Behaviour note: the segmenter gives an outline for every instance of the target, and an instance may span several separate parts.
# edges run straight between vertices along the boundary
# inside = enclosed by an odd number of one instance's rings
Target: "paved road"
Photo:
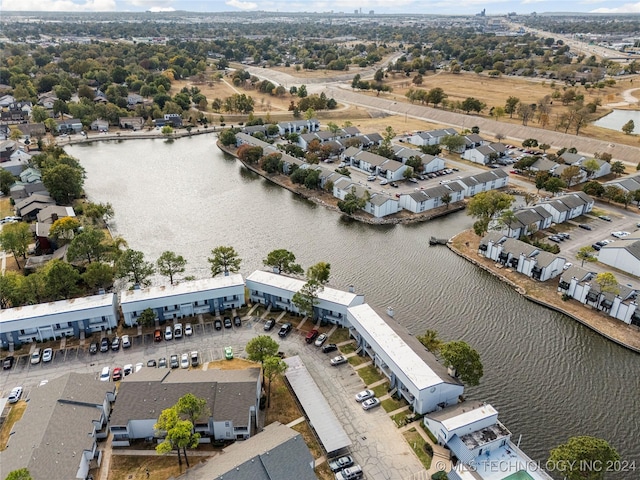
[[[352,396],[365,387],[361,379],[349,364],[333,367],[329,364],[330,354],[323,354],[319,348],[305,343],[303,334],[295,330],[285,339],[278,338],[277,327],[267,334],[274,337],[288,356],[299,355],[322,391],[353,443],[351,451],[356,461],[362,465],[369,479],[376,480],[419,478],[424,470],[397,428],[382,408],[364,412]],[[129,363],[145,362],[148,360],[198,350],[204,362],[222,359],[224,346],[232,346],[236,356],[244,357],[244,346],[251,338],[263,333],[263,323],[255,316],[243,321],[242,327],[215,331],[211,325],[193,323],[195,335],[177,340],[155,343],[150,335],[135,338],[131,349],[91,355],[82,348],[56,349],[53,361],[47,364],[30,365],[26,356],[20,358],[12,370],[0,372],[0,389],[5,396],[15,385],[24,385],[26,398],[41,381],[55,378],[69,371],[90,372],[97,376],[104,366],[117,367]]]

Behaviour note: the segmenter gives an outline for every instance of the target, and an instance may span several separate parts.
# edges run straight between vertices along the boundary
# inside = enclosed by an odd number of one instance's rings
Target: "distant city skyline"
[[[397,0],[393,2],[386,0],[356,0],[346,9],[344,1],[328,0],[306,1],[254,0],[67,0],[0,0],[0,11],[13,11],[34,12],[38,11],[103,12],[118,12],[171,11],[180,10],[196,12],[234,12],[251,11],[324,13],[328,12],[353,14],[356,10],[367,16],[371,10],[376,14],[414,14],[473,15],[485,10],[488,16],[515,12],[520,14],[555,12],[598,13],[640,13],[640,2],[631,2],[623,0],[461,0],[454,3],[444,0]]]

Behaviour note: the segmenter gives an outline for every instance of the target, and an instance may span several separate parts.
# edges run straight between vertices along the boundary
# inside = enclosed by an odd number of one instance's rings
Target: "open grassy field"
[[[164,456],[152,454],[148,456],[137,456],[113,455],[111,460],[108,478],[108,480],[165,480],[169,478],[174,478],[186,471],[186,466],[183,461],[182,468],[178,464],[177,458],[174,454]],[[192,467],[196,464],[206,460],[206,457],[189,456],[190,467]],[[149,476],[145,475],[148,468]]]
[[[9,408],[11,409],[0,429],[0,451],[7,449],[7,444],[14,425],[17,422],[21,419],[27,407],[27,402],[23,400],[19,401]]]

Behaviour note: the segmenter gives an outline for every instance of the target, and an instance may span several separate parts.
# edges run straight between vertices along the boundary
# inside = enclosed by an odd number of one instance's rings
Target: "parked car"
[[[165,331],[164,336],[166,341],[167,340],[168,341],[173,339],[173,332],[171,326],[169,326],[169,325],[165,327]]]
[[[116,367],[118,368],[114,368],[112,376],[112,380],[114,381],[118,381],[122,379],[123,375],[122,368]]]
[[[141,362],[137,362],[139,363],[136,363],[134,371],[136,373],[140,371],[144,366],[145,365]]]
[[[118,351],[120,348],[120,339],[117,335],[116,337],[114,337],[111,343],[111,347],[112,351]]]
[[[5,358],[3,362],[3,370],[10,370],[13,366],[15,361],[15,357],[11,355]]]
[[[325,353],[329,353],[337,350],[338,348],[336,344],[334,343],[329,343],[331,344],[324,345],[322,348],[322,352]]]
[[[365,410],[369,410],[376,407],[380,405],[380,401],[378,398],[374,397],[366,400],[362,402],[362,408]]]
[[[234,325],[237,327],[241,327],[242,323],[240,316],[238,316],[236,315],[233,320]]]
[[[278,333],[279,336],[283,338],[287,336],[290,332],[292,329],[292,324],[287,322],[288,323],[283,324],[280,329]]]
[[[327,334],[323,333],[318,336],[315,342],[315,346],[318,347],[322,346],[327,339]]]
[[[89,353],[92,354],[92,355],[97,353],[99,347],[97,342],[91,342],[89,348]]]
[[[602,247],[599,245],[594,243],[591,247],[595,250],[597,251],[601,250]]]
[[[386,185],[388,184],[388,180],[384,179],[383,178],[380,182],[380,185]]]
[[[590,230],[588,231],[592,230],[592,227],[587,224],[579,224],[578,227],[586,230]]]
[[[110,343],[107,337],[103,337],[105,338],[102,338],[100,346],[100,351],[103,352],[103,353],[108,351],[109,349]]]
[[[372,175],[371,175],[367,177],[367,181],[374,181],[376,180],[376,176]]]
[[[147,361],[147,367],[156,367],[157,365],[157,363],[155,359],[151,359]]]
[[[369,399],[374,397],[375,395],[374,391],[369,389],[367,389],[360,392],[355,395],[355,400],[358,402],[362,402]]]
[[[354,465],[337,472],[335,476],[336,480],[357,480],[362,479],[364,475],[362,469],[359,465]]]
[[[214,322],[214,326],[216,330],[221,330],[222,328],[222,322],[218,319],[217,318]]]
[[[558,243],[561,241],[558,237],[554,236],[549,236],[548,239],[553,242]]]
[[[265,323],[264,327],[264,331],[269,331],[274,327],[275,323],[275,319],[271,318],[268,318]]]
[[[567,270],[574,265],[570,262],[568,262],[564,264],[563,269],[563,270]]]
[[[170,362],[169,362],[171,370],[172,369],[179,368],[179,364],[178,355],[174,354],[170,356]]]
[[[191,323],[186,323],[188,324],[185,324],[184,332],[185,336],[191,336],[193,333],[193,329]]]
[[[337,366],[343,364],[347,362],[347,358],[342,355],[339,355],[333,358],[332,358],[330,362],[332,366]]]
[[[224,353],[225,359],[230,360],[234,359],[233,358],[233,350],[231,346],[228,346],[224,348]]]
[[[232,322],[230,318],[228,317],[224,317],[223,321],[225,329],[226,328],[232,328]]]
[[[306,343],[310,344],[311,343],[312,343],[319,334],[318,330],[316,329],[312,329],[312,330],[308,332],[305,338]]]
[[[109,381],[111,374],[110,367],[107,366],[103,368],[100,375],[100,381]]]
[[[335,460],[329,462],[329,467],[334,473],[348,467],[352,466],[354,463],[352,456],[343,456]]]
[[[50,362],[53,358],[53,352],[52,348],[47,348],[43,350],[42,359],[43,362],[46,363]]]
[[[600,217],[599,215],[599,218],[605,221],[610,222],[612,221],[611,217],[605,215],[601,215]]]
[[[391,181],[390,186],[394,188],[398,188],[400,187],[396,184],[398,183],[392,182]]]
[[[23,388],[20,386],[16,387],[14,387],[10,392],[9,396],[8,397],[8,403],[15,403],[19,401],[21,397],[23,392]]]
[[[40,363],[41,359],[41,350],[40,348],[36,348],[31,355],[30,359],[30,363],[33,365]]]
[[[167,361],[165,357],[160,357],[158,361],[158,368],[167,368]]]
[[[616,238],[623,238],[631,234],[629,233],[631,232],[621,231],[614,231],[616,232],[612,232],[611,235]]]
[[[199,364],[199,356],[197,351],[193,351],[190,353],[191,365],[193,367],[197,367]]]
[[[183,327],[181,323],[176,323],[173,328],[173,335],[175,339],[177,339],[182,338],[183,334]]]
[[[127,376],[133,373],[133,365],[131,364],[125,364],[123,368],[123,372],[124,376]]]
[[[180,361],[180,368],[186,369],[188,368],[190,363],[189,359],[189,355],[187,353],[183,353],[181,356]]]
[[[154,340],[155,342],[159,342],[162,341],[163,335],[162,336],[162,332],[160,329],[156,329],[154,332]]]
[[[131,346],[131,343],[129,335],[123,335],[122,338],[122,347],[123,349],[132,347]]]

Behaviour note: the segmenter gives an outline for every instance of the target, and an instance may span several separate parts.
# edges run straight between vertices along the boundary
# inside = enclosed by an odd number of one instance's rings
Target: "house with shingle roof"
[[[436,145],[440,143],[442,139],[446,136],[457,135],[458,133],[455,129],[450,128],[446,129],[441,129],[426,131],[418,131],[407,139],[412,144],[420,146],[429,145]]]
[[[145,368],[123,379],[118,390],[118,396],[111,415],[109,428],[113,436],[112,446],[129,446],[132,440],[155,438],[159,437],[153,428],[162,411],[175,405],[182,396],[189,393],[206,400],[209,414],[196,420],[194,427],[201,436],[200,443],[208,443],[220,440],[234,441],[248,439],[255,433],[257,415],[261,390],[261,369],[257,367],[240,370],[182,370]]]
[[[612,185],[622,189],[625,193],[634,192],[640,189],[640,175],[629,177],[624,177],[613,180],[604,184],[606,186]]]
[[[462,155],[463,158],[477,164],[487,165],[493,163],[499,158],[504,156],[506,151],[506,146],[501,143],[491,143],[489,144],[485,144],[465,150]]]
[[[409,159],[413,157],[420,158],[422,165],[422,169],[416,172],[418,174],[430,173],[444,169],[445,165],[445,160],[439,157],[423,153],[421,151],[396,145],[392,146],[392,148],[396,157],[397,158],[404,163]]]
[[[280,122],[277,124],[279,131],[280,135],[283,135],[291,133],[295,133],[314,132],[320,130],[320,123],[317,119],[313,118],[308,120],[300,120]]]
[[[494,189],[502,188],[508,184],[509,175],[503,169],[496,169],[474,175],[472,175],[455,180],[454,182],[459,183],[464,189],[464,193],[465,197],[475,196],[478,193]]]

